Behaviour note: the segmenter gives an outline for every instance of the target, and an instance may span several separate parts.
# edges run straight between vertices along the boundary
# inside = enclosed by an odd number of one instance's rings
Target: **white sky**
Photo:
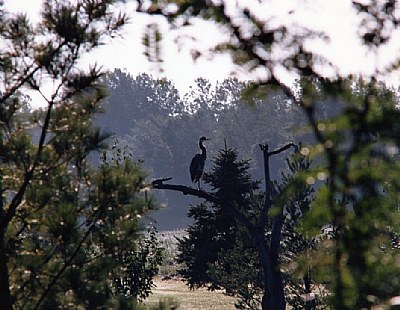
[[[132,1],[120,5],[122,10],[131,17],[130,24],[126,25],[123,31],[123,37],[112,40],[111,44],[103,46],[82,58],[82,62],[87,65],[96,63],[106,69],[112,69],[116,68],[125,69],[134,76],[145,71],[155,77],[165,76],[174,82],[175,86],[179,89],[182,94],[188,91],[189,87],[197,77],[204,77],[209,79],[214,82],[221,81],[230,75],[232,69],[232,65],[229,57],[216,57],[214,62],[204,59],[198,60],[195,65],[191,57],[190,50],[184,47],[179,48],[177,45],[173,44],[173,38],[169,32],[164,34],[165,43],[162,48],[163,56],[163,73],[159,72],[154,63],[149,63],[143,53],[144,49],[141,43],[144,25],[149,22],[149,18],[139,14],[135,14],[134,9],[135,5]],[[42,0],[4,0],[4,8],[10,12],[22,12],[26,13],[32,23],[36,23],[39,19],[39,14]],[[207,46],[215,40],[212,36],[204,38],[209,43],[202,41],[198,43],[207,51]],[[213,33],[210,26],[204,25],[200,31],[204,33]]]
[[[370,75],[376,66],[386,66],[388,61],[392,60],[400,50],[400,33],[393,33],[394,41],[377,55],[372,52],[360,47],[357,37],[357,17],[351,14],[351,0],[345,0],[284,0],[266,0],[261,4],[254,4],[259,6],[256,11],[262,16],[264,12],[268,12],[268,16],[274,16],[273,21],[278,24],[284,22],[293,25],[302,25],[312,29],[326,31],[331,37],[330,42],[313,41],[309,43],[308,47],[322,54],[336,65],[343,75],[348,73]],[[143,48],[141,44],[141,37],[144,25],[149,22],[149,18],[134,13],[135,1],[128,1],[121,5],[121,9],[131,17],[131,23],[125,27],[122,38],[114,39],[111,44],[100,48],[82,60],[85,65],[96,62],[108,69],[118,68],[125,69],[134,76],[142,72],[147,72],[156,77],[159,73],[143,54]],[[171,31],[164,34],[164,44],[162,49],[164,75],[171,80],[182,93],[186,92],[193,83],[194,79],[201,76],[208,79],[212,82],[221,81],[225,78],[229,77],[233,70],[232,64],[228,56],[217,56],[212,59],[201,58],[194,63],[187,45],[180,49],[174,42],[174,35]],[[9,12],[25,12],[33,23],[37,22],[40,8],[41,0],[4,0],[4,8]],[[209,24],[201,23],[195,35],[201,37],[201,41],[195,43],[188,41],[201,47],[205,51],[221,37]],[[399,85],[399,75],[396,74],[385,78],[386,82],[393,85]],[[242,3],[259,2],[252,0],[241,0]],[[246,78],[243,73],[239,77]],[[288,14],[294,9],[294,14]]]

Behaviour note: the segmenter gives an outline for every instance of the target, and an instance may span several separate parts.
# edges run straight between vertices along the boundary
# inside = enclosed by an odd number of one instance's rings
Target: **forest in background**
[[[120,69],[116,69],[104,78],[109,94],[103,105],[104,113],[97,115],[95,123],[111,135],[110,146],[114,144],[134,160],[143,162],[152,179],[171,177],[175,183],[190,185],[189,166],[192,157],[199,152],[198,140],[202,135],[212,139],[206,143],[208,160],[205,171],[211,168],[210,162],[225,145],[238,150],[241,159],[251,159],[250,172],[253,178],[263,181],[263,160],[259,144],[267,143],[273,147],[278,147],[289,142],[311,142],[312,138],[306,126],[305,114],[280,91],[247,98],[243,91],[249,85],[236,79],[227,79],[214,86],[206,79],[198,78],[188,93],[181,95],[170,80],[158,80],[145,73],[134,77]],[[198,203],[198,199],[167,191],[156,193],[159,201],[163,206],[162,210],[152,212],[149,219],[154,218],[158,230],[170,230],[186,228],[190,221],[187,216],[188,205]],[[271,158],[271,179],[278,179],[282,170],[287,169],[284,155]],[[324,118],[334,113],[340,104],[331,105],[327,102],[320,102],[319,117]]]

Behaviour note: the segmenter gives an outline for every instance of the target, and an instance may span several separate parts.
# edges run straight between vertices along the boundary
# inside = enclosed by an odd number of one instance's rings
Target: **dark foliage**
[[[188,228],[188,236],[179,240],[179,253],[178,262],[186,264],[184,268],[178,272],[188,281],[190,287],[199,287],[211,284],[210,288],[218,288],[220,283],[217,279],[211,278],[209,272],[210,266],[219,265],[230,268],[221,256],[221,251],[228,251],[232,250],[238,240],[243,243],[243,238],[247,233],[244,231],[238,232],[237,228],[239,225],[236,219],[228,212],[219,206],[208,203],[204,203],[195,206],[191,206],[188,215],[195,223]],[[215,190],[215,194],[226,199],[235,205],[240,209],[247,208],[251,201],[256,199],[253,192],[258,189],[258,182],[252,181],[248,173],[249,165],[249,161],[238,161],[238,151],[230,149],[219,151],[219,155],[214,158],[214,167],[212,172],[206,173],[203,178],[205,183],[210,185]],[[247,241],[244,247],[251,248],[251,244],[249,238],[245,238]],[[255,210],[249,210],[245,213],[249,214]]]
[[[80,57],[119,33],[128,18],[123,14],[118,14],[113,6],[117,1],[108,0],[58,1],[49,0],[43,2],[41,19],[37,25],[32,25],[24,14],[3,14],[0,18],[0,36],[3,47],[0,59],[0,151],[1,155],[0,184],[0,309],[49,309],[72,308],[102,309],[123,307],[116,298],[116,290],[113,283],[136,257],[122,261],[117,259],[119,253],[128,250],[145,251],[156,245],[153,237],[138,246],[139,228],[138,217],[153,207],[140,192],[145,186],[146,174],[142,166],[128,159],[103,163],[96,169],[92,169],[87,159],[89,153],[105,149],[107,136],[93,124],[93,119],[106,95],[100,80],[104,73],[95,67],[85,71],[77,69]],[[42,109],[33,111],[29,108],[30,98],[22,93],[27,87],[41,96],[45,104]],[[54,87],[51,95],[46,95],[43,86],[47,79],[51,79]],[[148,283],[137,283],[137,292],[142,294],[149,291]],[[138,267],[145,275],[146,261],[138,260]],[[147,279],[154,275],[154,265],[160,262],[155,260]]]
[[[148,236],[139,241],[137,250],[130,250],[122,252],[116,259],[120,261],[122,266],[126,266],[120,277],[114,279],[114,284],[116,285],[118,292],[128,299],[132,299],[138,301],[144,301],[151,293],[151,291],[155,286],[152,279],[158,274],[160,266],[163,260],[163,250],[157,238],[157,231],[152,227],[148,232]]]

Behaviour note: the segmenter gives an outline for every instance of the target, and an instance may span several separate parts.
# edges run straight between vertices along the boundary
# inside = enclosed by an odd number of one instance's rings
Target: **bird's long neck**
[[[201,154],[205,159],[206,157],[206,148],[203,144],[202,141],[199,141],[199,147],[201,150]]]

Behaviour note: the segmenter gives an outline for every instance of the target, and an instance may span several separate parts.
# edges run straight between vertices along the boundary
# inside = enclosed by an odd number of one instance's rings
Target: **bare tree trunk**
[[[272,291],[270,279],[270,275],[271,271],[270,268],[271,264],[269,260],[270,260],[268,253],[268,249],[265,240],[265,236],[264,231],[257,231],[251,234],[257,250],[262,268],[263,268],[263,272],[264,292],[262,299],[262,310],[273,310],[272,295]]]
[[[285,310],[286,304],[284,292],[284,288],[282,275],[280,271],[279,262],[280,244],[282,227],[283,215],[281,210],[280,214],[274,218],[271,236],[271,240],[269,252],[270,259],[269,260],[271,265],[270,267],[271,271],[270,276],[270,283],[272,299],[273,309],[281,310]]]
[[[262,309],[285,310],[286,306],[283,281],[282,275],[280,271],[279,264],[280,245],[283,219],[283,210],[281,209],[278,215],[274,216],[269,249],[266,261],[268,265],[264,267],[264,294],[262,302]],[[267,226],[268,213],[272,205],[272,192],[273,194],[272,183],[270,178],[269,157],[284,151],[295,144],[290,143],[281,148],[270,152],[267,144],[260,145],[260,148],[263,152],[265,180],[265,198],[264,207],[261,216],[261,225],[263,229]]]
[[[2,227],[0,234],[0,309],[8,310],[12,309],[12,299],[9,287],[10,287],[9,282],[8,264],[7,257],[5,250],[5,241],[4,239],[5,231]]]
[[[3,196],[2,176],[0,171],[0,309],[8,310],[12,309],[12,299],[10,291],[9,279],[7,255],[5,249],[5,238],[6,226],[3,220],[5,216]]]

